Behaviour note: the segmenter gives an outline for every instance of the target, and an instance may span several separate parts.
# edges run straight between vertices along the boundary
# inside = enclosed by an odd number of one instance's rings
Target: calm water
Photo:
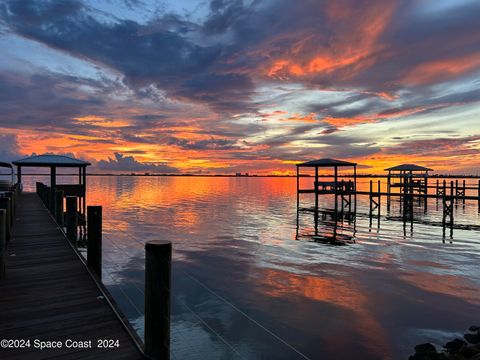
[[[406,359],[416,344],[429,341],[440,346],[475,323],[480,323],[480,245],[479,216],[476,202],[459,203],[455,215],[455,221],[466,226],[454,229],[453,238],[442,236],[441,205],[430,199],[426,211],[423,203],[415,205],[414,224],[398,222],[399,204],[394,203],[389,214],[383,203],[381,219],[369,222],[367,197],[358,197],[358,214],[355,222],[337,224],[336,233],[347,245],[336,246],[322,240],[331,238],[335,229],[329,217],[319,223],[316,237],[313,213],[300,213],[297,222],[295,178],[126,177],[89,177],[88,182],[88,204],[104,206],[104,281],[139,333],[143,335],[143,288],[144,242],[153,238],[173,241],[172,340],[173,359]],[[302,195],[302,207],[313,203],[313,195]],[[35,179],[26,179],[27,190]],[[321,205],[329,209],[333,203],[327,202]],[[367,187],[363,178],[360,187]]]

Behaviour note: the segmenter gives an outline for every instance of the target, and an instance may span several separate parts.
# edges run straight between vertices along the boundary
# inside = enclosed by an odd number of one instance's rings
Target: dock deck
[[[39,197],[33,193],[25,193],[20,196],[13,231],[13,235],[8,247],[7,275],[5,279],[0,281],[0,339],[30,340],[30,346],[22,349],[10,349],[0,348],[0,359],[143,359],[141,352],[104,297],[101,291],[42,203]],[[39,341],[62,341],[62,349],[35,349],[34,343],[35,338]],[[91,340],[91,348],[66,348],[66,339],[85,342]],[[97,348],[97,339],[119,340],[119,347],[105,348]]]

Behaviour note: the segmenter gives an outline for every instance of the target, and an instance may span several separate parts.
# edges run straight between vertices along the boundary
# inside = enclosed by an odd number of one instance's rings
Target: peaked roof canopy
[[[67,156],[61,155],[53,155],[48,154],[44,155],[39,155],[33,156],[19,160],[13,162],[13,164],[18,166],[35,167],[35,166],[40,167],[85,167],[92,164],[85,161]]]
[[[302,167],[334,167],[351,166],[355,166],[358,164],[341,160],[340,160],[325,158],[323,159],[315,160],[297,164],[297,166]]]
[[[385,170],[392,171],[433,171],[433,169],[421,166],[414,164],[402,164],[396,166],[385,169]]]

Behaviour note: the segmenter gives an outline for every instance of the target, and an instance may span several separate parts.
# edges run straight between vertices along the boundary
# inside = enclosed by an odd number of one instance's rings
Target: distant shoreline
[[[86,175],[92,177],[164,177],[218,177],[245,178],[296,178],[296,175],[258,175],[254,174],[248,175],[210,174],[107,174],[92,173]],[[431,178],[443,178],[480,179],[480,175],[457,175],[433,174],[428,177]],[[387,175],[373,174],[357,174],[357,178],[387,178]],[[26,174],[22,173],[22,176],[50,176],[50,173],[46,173]],[[70,173],[68,174],[57,174],[57,176],[78,176],[78,174]],[[353,177],[353,174],[346,174],[344,175],[339,175],[339,177],[345,178],[349,178]],[[324,178],[327,177],[332,177],[335,175],[331,174],[332,175],[320,175],[318,176]],[[299,177],[314,177],[313,175],[303,174]],[[11,176],[8,174],[0,174],[0,176]]]

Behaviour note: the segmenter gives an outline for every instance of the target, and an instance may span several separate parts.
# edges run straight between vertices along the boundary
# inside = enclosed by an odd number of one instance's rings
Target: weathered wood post
[[[455,201],[456,205],[458,203],[458,199],[460,195],[458,180],[457,178],[455,181]]]
[[[5,211],[6,215],[5,216],[5,226],[6,240],[10,240],[11,236],[11,219],[10,221],[11,215],[11,210],[10,199],[7,197],[0,197],[0,209],[6,210]]]
[[[15,215],[15,204],[14,193],[11,191],[6,191],[4,196],[10,199],[10,223],[12,226],[14,221]]]
[[[55,217],[57,224],[61,227],[65,226],[64,225],[64,192],[61,190],[56,190],[55,193]]]
[[[387,211],[390,211],[391,197],[391,180],[390,171],[389,169],[389,173],[387,177]]]
[[[345,183],[343,179],[342,178],[340,187],[341,205],[341,215],[343,219],[344,207],[344,201],[345,193],[344,191],[345,187]]]
[[[87,261],[88,265],[92,268],[99,278],[103,277],[102,276],[102,206],[87,206]]]
[[[172,247],[171,242],[165,241],[148,241],[145,246],[146,253],[145,260],[145,354],[153,359],[166,360],[170,360],[170,304],[171,296],[170,292],[171,284],[171,263]]]
[[[6,212],[4,209],[0,209],[0,279],[3,279],[5,277],[6,263]]]
[[[50,201],[49,203],[51,188],[48,186],[45,187],[45,188],[44,203],[47,209],[50,210]]]
[[[453,229],[454,219],[454,211],[453,202],[454,204],[453,195],[454,194],[453,187],[453,180],[451,183],[450,195],[451,197],[451,206],[450,221],[451,233]]]
[[[378,182],[378,215],[378,229],[380,226],[381,208],[381,183],[379,179]]]
[[[16,216],[18,200],[18,192],[17,187],[18,186],[14,185],[10,187],[9,191],[13,192],[12,193],[13,206],[14,212],[14,216]]]
[[[67,225],[66,223],[67,231],[67,238],[76,245],[78,236],[77,229],[77,225],[78,221],[77,216],[77,196],[66,196],[66,217]]]
[[[369,190],[369,216],[372,217],[372,209],[373,191],[373,182],[371,179],[369,185],[370,185]]]

